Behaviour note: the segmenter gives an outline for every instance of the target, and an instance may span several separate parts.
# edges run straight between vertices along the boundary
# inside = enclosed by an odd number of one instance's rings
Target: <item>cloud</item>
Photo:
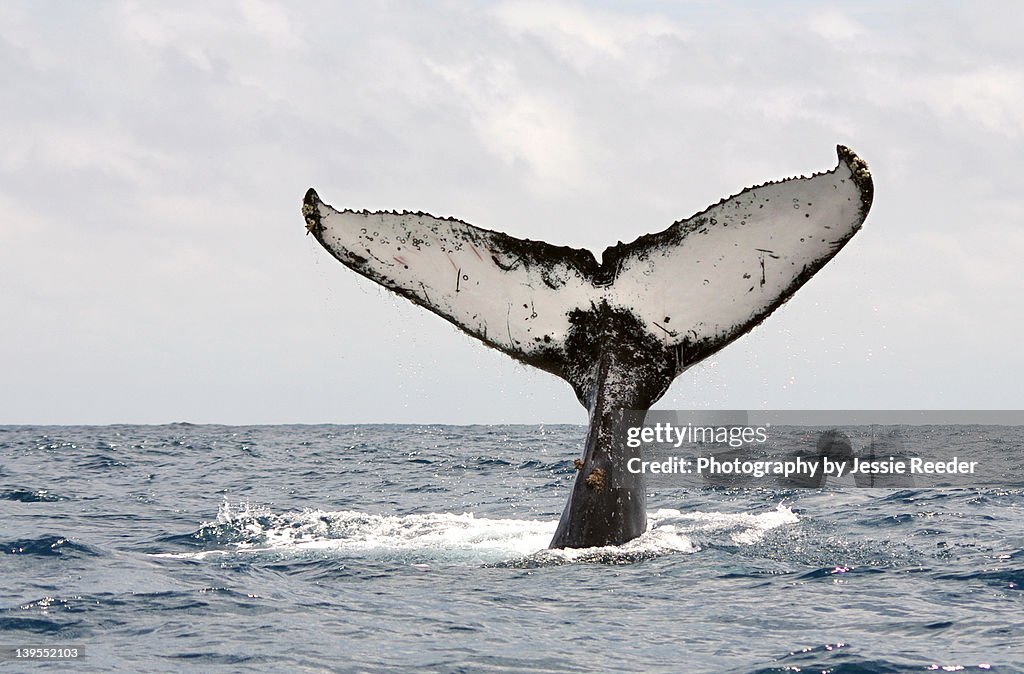
[[[621,60],[628,57],[638,45],[662,38],[684,39],[689,33],[679,25],[661,16],[652,14],[631,15],[599,9],[590,8],[580,4],[542,2],[521,0],[500,3],[491,11],[513,35],[537,37],[580,70],[586,70],[605,59]]]
[[[811,30],[826,40],[842,43],[848,43],[856,41],[868,35],[868,31],[857,21],[852,18],[846,13],[836,8],[829,8],[813,13],[808,20],[808,24]]]
[[[270,1],[208,5],[114,2],[97,7],[0,4],[0,78],[10,95],[0,105],[0,310],[13,328],[0,333],[0,350],[16,356],[0,390],[2,421],[580,421],[582,411],[562,383],[482,348],[436,317],[395,299],[337,265],[304,236],[298,202],[310,184],[338,207],[429,210],[521,236],[594,249],[662,228],[750,184],[832,167],[836,142],[848,143],[868,160],[877,181],[876,205],[862,233],[775,317],[676,384],[666,403],[733,408],[761,404],[874,406],[881,400],[925,401],[951,408],[996,399],[1009,406],[1022,404],[1016,383],[1000,380],[983,392],[961,367],[933,368],[952,353],[982,353],[992,369],[1021,361],[1007,336],[1024,330],[1017,306],[1022,135],[1024,131],[1024,62],[1013,26],[1021,11],[878,4],[824,8],[657,3],[614,6],[556,2],[326,4],[302,8]]]
[[[920,95],[936,112],[954,123],[983,128],[987,131],[1017,140],[1024,135],[1024,70],[1010,67],[985,65],[965,73],[938,75],[929,78],[922,83]]]
[[[513,63],[491,61],[472,66],[451,66],[428,61],[429,67],[449,88],[467,110],[479,142],[499,159],[517,170],[528,171],[534,179],[531,183],[536,190],[545,193],[565,187],[578,187],[584,184],[587,177],[585,156],[576,132],[577,125],[570,110],[566,110],[560,103],[530,89],[521,80]]]

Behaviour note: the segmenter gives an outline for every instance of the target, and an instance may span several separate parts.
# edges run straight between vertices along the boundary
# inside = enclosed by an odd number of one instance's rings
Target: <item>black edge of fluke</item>
[[[307,234],[312,233],[317,240],[320,240],[322,231],[321,215],[319,207],[322,202],[314,188],[310,187],[305,194],[303,201],[302,211],[306,224]]]

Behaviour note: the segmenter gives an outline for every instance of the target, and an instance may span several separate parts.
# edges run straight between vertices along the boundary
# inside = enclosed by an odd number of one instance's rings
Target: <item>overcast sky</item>
[[[486,348],[434,315],[387,293],[338,264],[305,233],[299,203],[309,185],[335,207],[422,210],[510,233],[595,250],[671,224],[751,184],[834,167],[836,143],[848,144],[870,164],[877,192],[865,228],[815,278],[760,327],[677,380],[659,408],[1022,409],[1024,275],[1024,51],[1019,47],[1024,3],[919,3],[517,2],[218,3],[0,2],[0,423],[584,422],[585,416],[566,383]]]

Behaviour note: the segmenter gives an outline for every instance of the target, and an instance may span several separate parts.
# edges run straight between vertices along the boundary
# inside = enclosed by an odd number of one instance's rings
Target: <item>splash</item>
[[[750,545],[760,542],[768,532],[781,526],[798,523],[799,518],[787,505],[779,504],[776,510],[758,514],[741,513],[701,512],[683,512],[672,509],[661,509],[649,514],[649,526],[654,530],[671,528],[692,535],[700,534],[704,538],[728,538],[734,545]]]
[[[406,515],[378,515],[349,510],[331,511],[312,509],[277,514],[265,507],[248,503],[223,503],[214,522],[205,523],[191,536],[208,549],[185,553],[163,553],[158,556],[196,559],[224,555],[319,556],[343,558],[374,558],[428,566],[432,563],[465,563],[523,567],[584,563],[626,564],[672,554],[696,553],[700,548],[695,539],[724,539],[740,545],[756,543],[771,529],[799,521],[787,506],[762,514],[701,513],[664,509],[649,513],[649,529],[644,535],[622,546],[557,550],[546,549],[558,523],[554,520],[499,519],[478,517],[471,513],[430,513]]]

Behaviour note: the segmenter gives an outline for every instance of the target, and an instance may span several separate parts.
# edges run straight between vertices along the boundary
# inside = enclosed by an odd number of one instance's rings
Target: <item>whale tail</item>
[[[787,300],[845,245],[862,225],[873,199],[873,183],[866,164],[846,147],[838,146],[839,165],[827,172],[751,187],[659,232],[607,248],[599,261],[588,251],[517,238],[452,219],[411,212],[338,211],[323,203],[311,188],[304,197],[303,212],[308,230],[342,264],[443,317],[487,345],[566,380],[589,412],[590,422],[583,457],[576,462],[579,473],[552,542],[552,547],[584,547],[624,543],[647,529],[643,477],[628,474],[625,455],[615,435],[616,421],[623,409],[646,410],[663,394],[677,375],[752,329]]]
[[[829,172],[773,182],[747,189],[657,233],[606,248],[599,263],[589,251],[512,237],[457,220],[416,212],[337,211],[321,201],[313,188],[307,192],[302,209],[308,230],[342,264],[447,319],[468,334],[522,362],[565,378],[587,406],[594,380],[593,365],[609,332],[625,331],[648,352],[641,357],[674,376],[735,340],[765,319],[840,250],[859,229],[871,205],[874,187],[866,164],[845,146],[838,146],[839,164]]]

